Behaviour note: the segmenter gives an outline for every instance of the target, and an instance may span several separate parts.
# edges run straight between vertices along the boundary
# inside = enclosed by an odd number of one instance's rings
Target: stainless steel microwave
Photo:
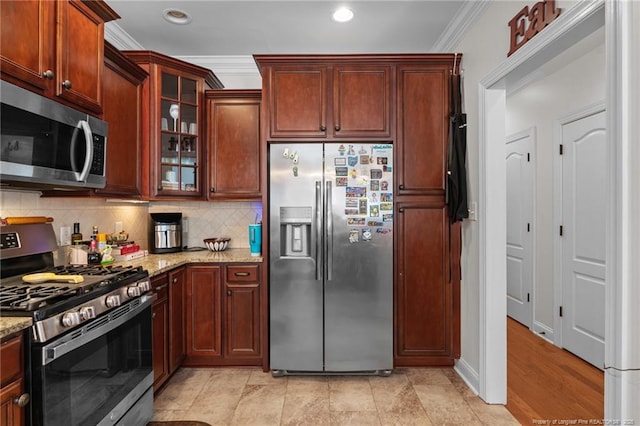
[[[106,148],[108,127],[106,122],[4,81],[0,81],[0,94],[1,108],[0,115],[0,187],[52,188],[78,189],[83,188],[104,188],[106,181]]]

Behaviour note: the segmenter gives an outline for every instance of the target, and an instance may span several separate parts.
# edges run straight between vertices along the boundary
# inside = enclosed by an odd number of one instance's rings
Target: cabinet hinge
[[[560,225],[559,230],[559,235],[562,236],[563,236],[563,227],[564,226]]]
[[[560,144],[559,147],[559,154],[562,155],[563,155],[563,144]]]
[[[527,293],[527,302],[530,302],[530,293]]]
[[[562,317],[563,315],[563,308],[561,305],[559,308],[559,316]]]

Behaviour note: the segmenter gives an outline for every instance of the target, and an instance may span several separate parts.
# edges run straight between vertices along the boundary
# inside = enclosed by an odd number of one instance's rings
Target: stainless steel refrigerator
[[[270,144],[269,156],[270,334],[270,366],[273,375],[314,373],[362,373],[388,375],[393,367],[393,152],[391,144],[306,143]]]

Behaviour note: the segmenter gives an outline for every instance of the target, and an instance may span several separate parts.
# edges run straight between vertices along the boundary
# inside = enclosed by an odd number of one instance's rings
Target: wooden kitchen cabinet
[[[449,224],[446,207],[441,200],[414,201],[397,203],[396,232],[401,236],[396,243],[396,269],[395,302],[396,322],[394,366],[452,365],[455,355],[455,342],[454,319],[455,305],[451,270]]]
[[[20,0],[18,1],[3,1],[0,10],[0,18],[3,23],[0,40],[0,67],[2,78],[27,89],[86,111],[100,115],[102,111],[102,104],[104,23],[120,17],[103,1],[56,0]]]
[[[390,140],[393,136],[393,94],[394,70],[392,65],[379,62],[372,63],[369,56],[291,56],[253,55],[263,75],[263,86],[266,109],[264,116],[268,140],[296,138],[301,141],[351,139]]]
[[[156,296],[156,300],[153,302],[152,309],[153,359],[154,382],[153,387],[155,393],[169,379],[169,327],[168,275],[166,274],[151,278],[151,287]]]
[[[151,284],[152,288],[157,297],[153,304],[153,322],[152,327],[153,343],[154,391],[157,391],[180,366],[184,360],[185,352],[184,325],[184,314],[186,274],[186,267],[180,267],[158,276],[151,278]]]
[[[107,149],[106,176],[106,188],[95,190],[96,194],[107,196],[119,196],[139,198],[141,194],[142,130],[142,83],[147,77],[147,73],[110,44],[105,42],[104,87],[103,105],[104,109],[103,119],[109,123],[109,131]]]
[[[397,110],[396,179],[397,196],[408,195],[443,195],[445,188],[445,175],[447,155],[449,115],[449,78],[452,64],[439,59],[434,59],[433,63],[401,65],[397,67],[397,85],[398,103]]]
[[[222,84],[210,70],[151,51],[123,51],[125,55],[144,69],[149,75],[143,85],[142,175],[142,187],[143,199],[168,199],[175,198],[192,199],[203,198],[203,173],[204,91],[208,88],[223,88]]]
[[[226,321],[224,329],[225,338],[224,353],[226,360],[244,365],[261,365],[260,306],[260,265],[226,265],[225,270],[225,288],[226,292],[225,315]]]
[[[260,114],[261,90],[206,90],[205,96],[207,124],[208,170],[208,200],[259,200],[261,195],[260,178]]]
[[[186,271],[186,267],[181,267],[170,271],[168,275],[169,291],[168,304],[169,302],[169,358],[168,362],[170,375],[174,373],[182,363],[185,357],[186,350],[184,330]]]
[[[459,224],[450,224],[445,197],[445,185],[449,123],[450,75],[454,65],[454,54],[435,54],[431,55],[410,55],[396,65],[397,94],[395,156],[395,259],[395,307],[394,366],[409,366],[451,365],[460,355],[460,282],[459,265],[460,259]]]
[[[0,358],[2,361],[2,368],[0,371],[0,424],[4,426],[21,426],[25,424],[25,407],[28,402],[28,394],[24,394],[23,345],[22,335],[19,335],[0,343]]]
[[[222,348],[221,325],[222,321],[221,298],[221,266],[213,265],[205,266],[187,266],[186,317],[186,354],[185,365],[214,365],[222,356]]]
[[[260,293],[260,266],[256,264],[222,264],[224,265],[188,266],[187,315],[186,325],[187,337],[187,354],[184,364],[189,366],[206,365],[210,366],[231,365],[241,366],[262,365]]]

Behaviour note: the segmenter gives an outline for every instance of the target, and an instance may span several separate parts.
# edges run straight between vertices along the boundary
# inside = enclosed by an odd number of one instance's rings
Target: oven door
[[[50,342],[32,345],[31,354],[32,401],[31,406],[31,425],[81,425],[146,424],[153,415],[152,383],[153,379],[152,363],[151,296],[143,296],[117,308]]]

